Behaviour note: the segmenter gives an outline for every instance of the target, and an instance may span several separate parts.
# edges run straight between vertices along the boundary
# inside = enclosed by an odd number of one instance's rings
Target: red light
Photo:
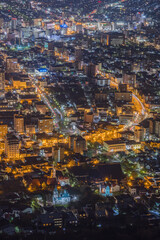
[[[101,1],[98,1],[98,3],[101,3]]]

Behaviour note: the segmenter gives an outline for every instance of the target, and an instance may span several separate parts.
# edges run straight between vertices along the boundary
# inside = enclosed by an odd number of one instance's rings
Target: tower
[[[17,25],[17,18],[12,18],[11,23],[11,29],[14,30],[16,29]]]
[[[24,133],[24,117],[21,115],[16,115],[18,114],[14,115],[14,127],[15,131],[21,134]]]
[[[54,164],[54,162],[52,167],[51,174],[51,178],[55,178],[56,180],[56,170]]]
[[[56,162],[60,162],[64,157],[64,148],[60,146],[53,146],[52,151],[52,156]]]
[[[0,98],[3,98],[5,86],[5,73],[2,71],[0,71]]]
[[[13,134],[7,134],[5,138],[5,154],[6,154],[8,159],[12,159],[14,160],[19,158],[19,148],[20,144],[19,143],[19,139]]]

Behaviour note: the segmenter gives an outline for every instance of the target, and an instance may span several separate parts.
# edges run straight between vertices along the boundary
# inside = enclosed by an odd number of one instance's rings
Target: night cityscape
[[[160,240],[160,0],[13,0],[0,0],[0,239],[32,240],[51,240],[122,240]]]

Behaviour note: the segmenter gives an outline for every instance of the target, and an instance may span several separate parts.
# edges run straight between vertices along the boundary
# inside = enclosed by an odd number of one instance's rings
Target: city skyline
[[[160,78],[160,6],[158,0],[100,0],[32,0],[1,0],[0,5],[0,223],[0,238],[5,239],[101,239],[159,239],[160,227]]]

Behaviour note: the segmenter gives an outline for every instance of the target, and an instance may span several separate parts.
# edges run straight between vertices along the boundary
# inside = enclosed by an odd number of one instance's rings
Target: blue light
[[[41,68],[40,67],[39,72],[46,72],[49,71],[45,68]]]
[[[100,224],[98,224],[97,227],[101,228],[103,226]]]
[[[62,28],[68,28],[67,24],[63,24],[59,26]]]

